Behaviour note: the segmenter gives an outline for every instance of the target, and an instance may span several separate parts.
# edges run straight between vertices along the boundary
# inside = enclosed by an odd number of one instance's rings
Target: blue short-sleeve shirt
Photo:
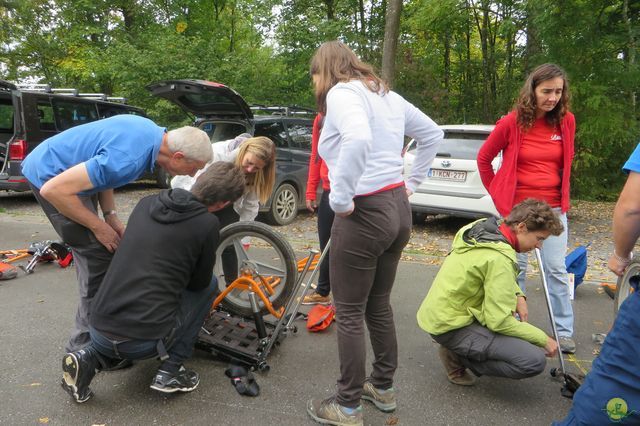
[[[152,171],[166,130],[147,118],[133,115],[118,115],[109,118],[74,127],[45,140],[30,153],[22,163],[22,173],[38,189],[51,178],[80,163],[84,163],[94,188],[84,193],[91,194],[119,187],[138,179],[146,171]]]
[[[627,173],[632,172],[640,172],[640,144],[638,144],[633,152],[626,162],[623,167],[623,171]]]

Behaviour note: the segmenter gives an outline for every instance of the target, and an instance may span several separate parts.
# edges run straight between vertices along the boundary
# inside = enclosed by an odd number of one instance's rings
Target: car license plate
[[[439,180],[448,180],[452,181],[463,182],[466,180],[467,172],[465,171],[448,170],[438,169],[430,169],[428,176],[429,178]]]

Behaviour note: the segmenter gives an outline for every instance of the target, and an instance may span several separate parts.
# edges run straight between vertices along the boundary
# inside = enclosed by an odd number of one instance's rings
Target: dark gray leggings
[[[546,364],[546,359],[542,349],[522,339],[503,335],[495,333],[475,322],[468,326],[439,335],[431,335],[434,340],[459,356],[464,366],[468,368],[478,376],[482,375],[520,379],[535,376],[544,371]]]
[[[404,186],[368,196],[355,198],[355,211],[347,217],[335,217],[331,233],[330,278],[336,310],[340,374],[337,398],[339,404],[352,408],[359,405],[365,377],[366,350],[364,324],[366,320],[374,355],[373,368],[370,377],[371,382],[376,388],[387,389],[393,385],[393,378],[397,365],[397,344],[393,314],[390,304],[390,296],[401,254],[410,237],[411,225],[410,207]]]

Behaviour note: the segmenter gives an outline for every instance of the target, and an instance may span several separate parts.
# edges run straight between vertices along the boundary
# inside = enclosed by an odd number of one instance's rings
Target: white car
[[[409,199],[414,217],[415,222],[423,221],[427,214],[446,214],[459,217],[474,218],[499,216],[492,200],[481,181],[476,161],[478,151],[494,127],[493,125],[444,125],[439,127],[444,131],[444,139],[440,146],[426,178]],[[404,155],[405,176],[409,173],[413,164],[415,152],[415,141],[411,140],[405,148]],[[494,172],[501,166],[501,155],[493,161]]]

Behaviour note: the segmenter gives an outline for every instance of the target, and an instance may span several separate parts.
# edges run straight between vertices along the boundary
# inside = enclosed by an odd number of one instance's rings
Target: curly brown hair
[[[560,218],[546,202],[532,198],[528,198],[514,206],[510,213],[504,221],[507,225],[513,228],[520,223],[525,223],[527,230],[531,232],[540,231],[548,231],[551,235],[558,236],[563,232],[564,228]]]
[[[390,91],[387,83],[375,74],[372,66],[360,60],[354,52],[347,46],[343,43],[338,41],[329,41],[322,44],[316,51],[311,60],[310,67],[310,72],[311,76],[317,76],[317,81],[315,85],[315,94],[318,111],[323,114],[326,114],[326,97],[329,90],[339,82],[347,82],[351,80],[360,80],[374,93]]]
[[[549,124],[555,126],[559,125],[569,109],[570,96],[568,79],[564,70],[555,64],[546,63],[537,67],[530,73],[520,91],[519,97],[516,103],[515,108],[517,112],[517,122],[519,127],[523,130],[529,130],[533,125],[536,118],[536,100],[535,89],[542,82],[559,77],[563,78],[563,90],[560,100],[552,111],[546,113],[546,119]]]

